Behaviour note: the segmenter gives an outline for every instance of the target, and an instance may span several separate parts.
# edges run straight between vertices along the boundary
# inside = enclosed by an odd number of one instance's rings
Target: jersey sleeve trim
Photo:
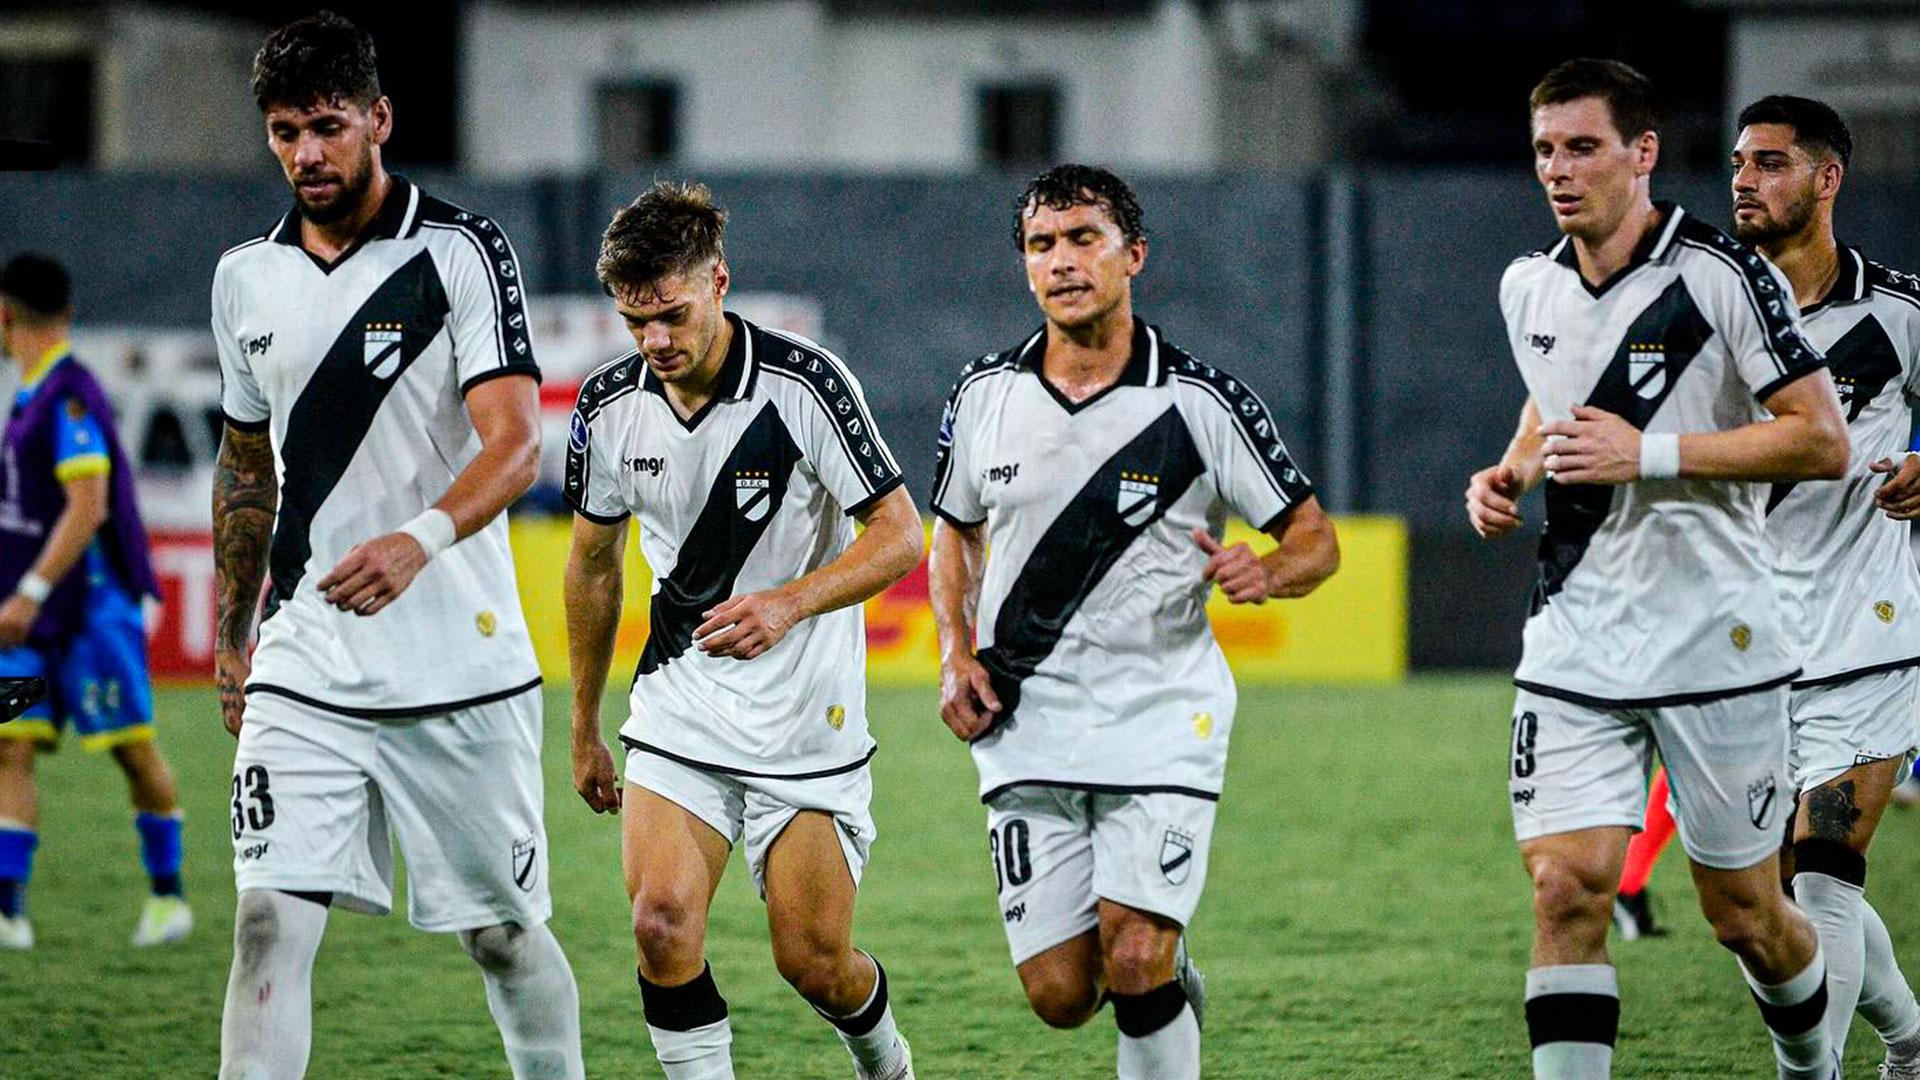
[[[996,372],[1008,369],[1020,349],[1010,353],[986,355],[965,364],[949,395],[943,410],[937,445],[936,472],[931,501],[932,509],[960,527],[971,527],[979,522],[965,523],[941,510],[940,505],[950,485],[953,469],[953,443],[958,437],[958,414],[964,394],[973,384]]]
[[[503,231],[490,219],[433,198],[423,198],[418,209],[418,222],[421,227],[452,232],[464,237],[480,264],[493,296],[492,322],[499,366],[537,365],[528,336],[520,265],[515,250]]]
[[[931,506],[932,512],[939,518],[960,529],[973,529],[985,524],[988,519],[984,517],[973,521],[963,520],[940,506],[936,504]]]
[[[1689,216],[1681,227],[1680,243],[1713,256],[1733,270],[1746,300],[1758,323],[1764,346],[1782,376],[1824,367],[1824,358],[1806,342],[1794,321],[1790,295],[1786,295],[1763,257],[1758,252]]]
[[[1190,360],[1192,371],[1183,366],[1174,376],[1182,382],[1203,390],[1232,420],[1231,426],[1250,455],[1261,464],[1260,471],[1284,506],[1290,508],[1313,492],[1312,485],[1294,463],[1279,437],[1268,407],[1242,383],[1216,368],[1206,368]],[[1230,385],[1238,388],[1237,404],[1227,396]],[[1286,478],[1290,469],[1293,479]]]
[[[1813,365],[1789,372],[1777,378],[1756,392],[1756,399],[1763,402],[1785,387],[1808,375],[1825,368],[1826,364],[1823,360]]]
[[[607,526],[617,525],[631,518],[631,512],[625,512],[615,515],[601,515],[585,509],[574,502],[570,494],[566,500],[575,514],[598,525]]]
[[[460,391],[463,396],[469,393],[478,385],[501,377],[521,375],[531,377],[537,385],[543,377],[537,365],[530,363],[525,364],[513,364],[481,372],[471,377],[461,384]]]
[[[878,485],[874,490],[858,502],[846,508],[844,512],[846,516],[853,517],[869,509],[894,490],[904,485],[904,478],[896,472],[894,476]]]
[[[244,433],[255,434],[269,430],[270,425],[270,417],[264,417],[257,419],[250,419],[238,417],[223,409],[222,416],[226,425]]]
[[[802,338],[762,327],[765,334],[795,346],[786,356],[755,356],[760,368],[802,384],[817,403],[869,497],[901,475],[899,466],[879,433],[859,385],[839,358]],[[803,360],[808,358],[820,360],[818,370]],[[829,394],[842,395],[830,404]]]

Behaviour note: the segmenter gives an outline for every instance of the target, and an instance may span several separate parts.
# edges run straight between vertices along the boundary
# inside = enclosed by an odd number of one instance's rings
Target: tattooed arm
[[[213,488],[213,527],[217,598],[216,615],[215,671],[223,722],[233,736],[240,732],[244,702],[243,686],[250,672],[249,644],[261,593],[278,496],[274,458],[267,431],[249,432],[227,425],[219,452]]]

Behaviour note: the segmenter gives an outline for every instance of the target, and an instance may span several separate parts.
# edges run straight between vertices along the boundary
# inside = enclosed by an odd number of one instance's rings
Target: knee
[[[245,970],[255,970],[262,966],[281,938],[280,918],[272,897],[254,889],[240,892],[236,908],[234,941],[236,965]]]
[[[823,942],[802,935],[795,938],[776,941],[774,949],[775,965],[782,978],[801,996],[811,1002],[831,1001],[841,997],[840,991],[849,974],[846,955],[839,954]]]
[[[635,897],[632,912],[634,936],[641,955],[651,963],[658,964],[689,948],[698,950],[701,944],[701,909],[688,898],[674,893],[652,893],[644,891]]]
[[[1538,860],[1530,868],[1534,890],[1534,907],[1536,923],[1542,932],[1555,936],[1596,931],[1603,936],[1610,917],[1612,885],[1574,866],[1554,860]]]
[[[1072,1029],[1085,1024],[1092,1016],[1098,1004],[1098,989],[1092,982],[1049,975],[1024,979],[1026,995],[1036,1016],[1051,1028]]]
[[[512,971],[522,964],[526,949],[528,930],[516,924],[508,923],[472,930],[459,931],[458,937],[463,950],[484,971],[490,974],[502,974]]]
[[[1107,984],[1115,993],[1142,994],[1172,979],[1174,943],[1172,937],[1144,928],[1130,928],[1116,936],[1104,951],[1103,966]]]
[[[1760,895],[1734,895],[1720,894],[1708,904],[1705,913],[1717,940],[1722,946],[1739,955],[1747,956],[1775,936],[1780,905],[1767,903],[1768,897]]]

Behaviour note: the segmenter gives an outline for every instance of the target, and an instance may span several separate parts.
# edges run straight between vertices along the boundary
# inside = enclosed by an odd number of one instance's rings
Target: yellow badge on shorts
[[[843,728],[845,721],[845,710],[843,705],[835,704],[828,707],[826,714],[827,722],[837,732]]]
[[[1730,632],[1730,641],[1737,650],[1744,652],[1750,647],[1752,640],[1752,632],[1750,627],[1743,623],[1735,623]]]
[[[1195,714],[1192,720],[1192,727],[1195,734],[1198,738],[1204,740],[1210,738],[1214,727],[1214,720],[1211,714],[1207,712],[1201,712]]]
[[[475,625],[481,635],[485,637],[490,637],[494,635],[497,629],[497,618],[494,612],[487,610],[482,610],[475,617]]]
[[[1884,623],[1890,624],[1894,621],[1896,611],[1894,606],[1890,601],[1880,600],[1873,605],[1873,613]]]

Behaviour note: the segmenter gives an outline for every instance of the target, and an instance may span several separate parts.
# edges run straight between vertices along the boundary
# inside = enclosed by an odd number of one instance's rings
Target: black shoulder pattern
[[[563,475],[563,498],[577,513],[601,524],[613,524],[623,519],[595,514],[586,508],[591,465],[589,452],[592,435],[592,423],[608,405],[638,389],[644,379],[643,362],[637,350],[599,367],[584,379],[576,399],[576,407],[569,421],[568,443]]]
[[[1895,269],[1871,260],[1865,260],[1868,287],[1899,298],[1920,308],[1920,276]]]
[[[494,297],[494,311],[500,368],[539,373],[528,334],[524,298],[524,285],[517,256],[505,234],[491,219],[421,192],[416,218],[419,227],[449,230],[462,234],[487,270]],[[462,388],[463,394],[474,383],[494,374],[490,372],[469,380]]]
[[[1247,449],[1256,459],[1286,505],[1295,505],[1313,493],[1312,485],[1293,461],[1278,431],[1269,408],[1251,388],[1230,373],[1199,361],[1186,352],[1162,342],[1163,356],[1167,369],[1176,380],[1200,389],[1234,419],[1234,429]]]
[[[1745,294],[1761,328],[1766,346],[1782,376],[1759,395],[1763,398],[1792,378],[1822,366],[1825,359],[1804,339],[1794,321],[1794,299],[1784,291],[1761,253],[1692,214],[1686,215],[1678,225],[1678,241],[1716,256],[1739,276]]]
[[[801,383],[827,417],[847,457],[870,495],[896,484],[901,471],[880,436],[864,397],[842,361],[832,353],[800,337],[758,326],[752,331],[759,334],[754,358],[766,373]]]

